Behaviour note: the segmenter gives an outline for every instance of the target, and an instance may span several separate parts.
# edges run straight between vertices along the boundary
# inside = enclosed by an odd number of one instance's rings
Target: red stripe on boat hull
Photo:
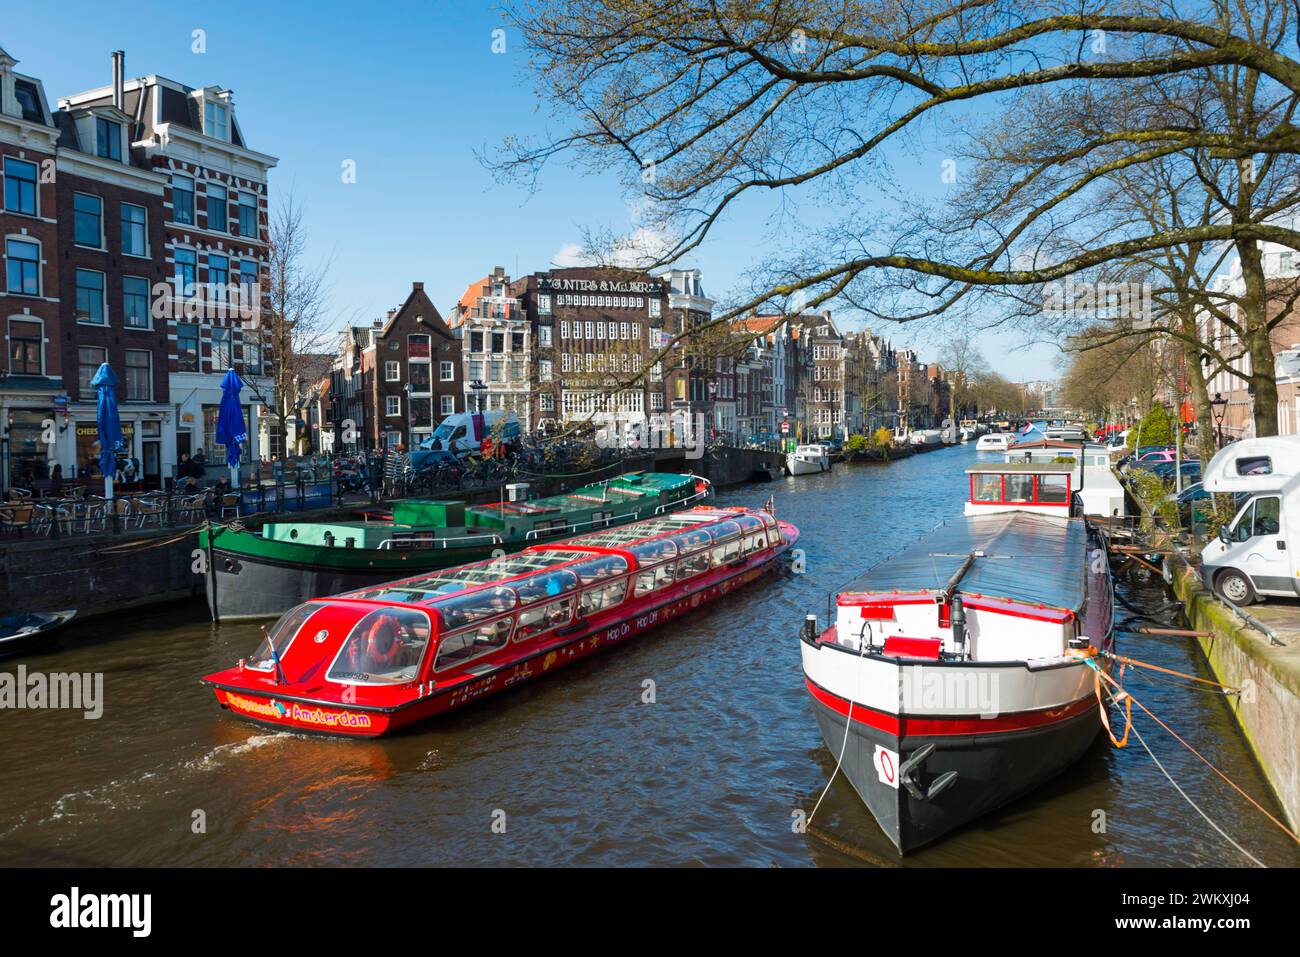
[[[988,717],[900,717],[856,702],[852,704],[852,720],[896,737],[968,735],[1003,733],[1032,729],[1068,720],[1096,706],[1095,699],[1090,695],[1068,704],[1049,708]],[[827,690],[805,677],[805,683],[810,693],[817,701],[843,715],[849,716],[849,702]]]

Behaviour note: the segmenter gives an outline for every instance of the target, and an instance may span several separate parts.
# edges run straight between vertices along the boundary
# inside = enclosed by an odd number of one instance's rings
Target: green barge
[[[513,552],[530,545],[636,521],[702,502],[712,491],[707,480],[690,474],[635,472],[552,496],[530,500],[525,484],[509,486],[510,494],[498,502],[470,505],[454,500],[404,500],[393,503],[391,518],[352,521],[268,522],[256,530],[214,525],[199,532],[199,545],[206,557],[207,602],[214,620],[275,616],[304,601]]]

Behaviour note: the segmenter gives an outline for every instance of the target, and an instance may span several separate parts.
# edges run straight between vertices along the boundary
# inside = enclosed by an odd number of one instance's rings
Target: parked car
[[[1202,468],[1199,462],[1194,460],[1190,461],[1185,460],[1180,463],[1172,461],[1158,462],[1148,467],[1150,472],[1163,480],[1172,481],[1175,477],[1176,471],[1181,474],[1182,482],[1199,482],[1201,478]]]

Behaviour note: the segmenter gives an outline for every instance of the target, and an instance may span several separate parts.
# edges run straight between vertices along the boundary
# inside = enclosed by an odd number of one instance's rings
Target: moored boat
[[[831,470],[831,463],[827,447],[819,444],[798,445],[794,452],[788,453],[786,457],[787,470],[791,476],[795,476],[825,472]]]
[[[977,451],[991,451],[1004,452],[1013,446],[1015,442],[1014,435],[1004,432],[993,432],[980,437],[976,445]]]
[[[6,656],[29,650],[48,640],[50,633],[66,624],[77,615],[74,609],[54,612],[37,612],[0,615],[0,656]]]
[[[767,572],[798,538],[798,530],[763,510],[698,507],[555,543],[531,546],[518,554],[444,570],[297,606],[277,621],[252,657],[204,678],[223,707],[248,720],[286,730],[373,737],[459,707],[554,670],[604,648],[621,643],[728,594]]]
[[[557,495],[529,500],[525,483],[512,486],[513,493],[502,501],[468,506],[459,501],[404,500],[393,503],[391,519],[354,521],[268,522],[258,530],[217,526],[199,532],[199,546],[206,554],[208,606],[214,620],[271,617],[307,600],[522,549],[531,544],[644,519],[703,501],[712,492],[709,481],[691,474],[634,472]]]
[[[1070,464],[1015,464],[970,469],[972,491],[963,516],[940,526],[912,546],[872,568],[834,597],[832,616],[824,632],[811,615],[801,635],[802,672],[827,747],[890,841],[905,854],[1036,788],[1082,756],[1102,726],[1097,687],[1112,644],[1112,591],[1103,546],[1083,519],[1069,517]]]

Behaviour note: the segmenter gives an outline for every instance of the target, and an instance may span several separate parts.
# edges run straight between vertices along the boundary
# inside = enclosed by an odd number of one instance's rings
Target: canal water
[[[795,830],[798,817],[811,811],[835,766],[821,740],[801,679],[797,634],[805,613],[824,614],[827,592],[960,510],[966,486],[963,470],[979,453],[957,446],[887,465],[839,465],[830,473],[726,490],[721,503],[758,505],[773,494],[779,515],[802,528],[807,573],[768,577],[693,617],[678,619],[652,634],[394,739],[360,742],[270,733],[230,717],[196,679],[249,653],[259,641],[256,624],[210,624],[200,603],[80,623],[68,629],[54,652],[21,660],[30,670],[104,673],[103,717],[86,721],[78,711],[0,711],[0,864],[151,865],[898,865],[899,860],[843,777],[834,779],[808,834]],[[913,865],[1250,865],[1170,785],[1133,736],[1122,751],[1101,738],[1078,764],[1041,790],[902,862]],[[1222,697],[1130,672],[1130,689],[1239,784],[1279,814]],[[1224,831],[1266,865],[1300,865],[1295,846],[1148,718],[1135,714],[1136,727],[1177,782]],[[1147,638],[1127,631],[1143,619],[1121,604],[1121,648],[1132,656],[1209,677],[1190,639]],[[1179,621],[1158,583],[1125,578],[1118,582],[1120,597],[1158,623]]]

